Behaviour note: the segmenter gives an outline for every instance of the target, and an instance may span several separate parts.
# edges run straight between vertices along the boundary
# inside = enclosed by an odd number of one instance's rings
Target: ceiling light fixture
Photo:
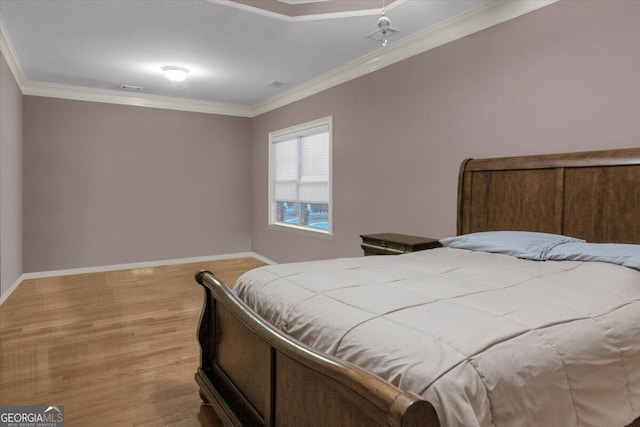
[[[386,47],[388,42],[387,38],[387,34],[388,30],[390,27],[390,19],[385,15],[383,11],[377,23],[378,27],[381,31],[383,39],[382,46]]]
[[[390,19],[386,16],[385,11],[385,4],[384,0],[383,0],[381,14],[377,22],[378,29],[366,37],[380,42],[381,42],[382,47],[386,47],[388,43],[388,38],[400,31],[390,26],[391,24]]]
[[[184,81],[190,71],[190,70],[184,67],[178,66],[163,66],[161,68],[166,76],[170,81],[177,82]]]

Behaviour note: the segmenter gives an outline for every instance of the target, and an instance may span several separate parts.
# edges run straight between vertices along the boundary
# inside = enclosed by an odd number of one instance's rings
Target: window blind
[[[329,203],[329,125],[324,125],[294,133],[282,136],[273,140],[274,182],[274,200],[279,201],[306,203]]]

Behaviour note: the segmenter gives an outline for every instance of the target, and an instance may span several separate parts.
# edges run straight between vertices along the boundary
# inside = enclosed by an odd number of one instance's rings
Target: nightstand
[[[440,247],[442,246],[438,240],[431,238],[393,233],[383,233],[377,234],[361,235],[362,241],[361,247],[364,251],[364,255],[395,255]]]

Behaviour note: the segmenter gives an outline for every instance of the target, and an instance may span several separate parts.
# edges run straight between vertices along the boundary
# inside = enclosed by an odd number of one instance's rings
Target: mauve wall
[[[0,53],[0,296],[6,292],[20,276],[23,272],[23,166],[22,162],[23,152],[23,141],[22,130],[23,118],[22,95],[6,62],[5,58]]]
[[[640,1],[561,1],[521,17],[430,51],[254,119],[253,126],[253,250],[278,262],[361,254],[359,233],[397,232],[439,237],[455,234],[456,194],[459,163],[466,157],[505,156],[631,147],[640,145],[640,24]],[[328,115],[334,116],[334,239],[328,240],[267,229],[267,133],[271,131]]]
[[[24,96],[24,227],[25,271],[31,272],[251,251],[250,180],[246,166],[250,161],[250,119],[244,118],[38,97]]]

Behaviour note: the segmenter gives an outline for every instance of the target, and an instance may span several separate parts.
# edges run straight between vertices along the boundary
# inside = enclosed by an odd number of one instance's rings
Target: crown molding
[[[258,7],[236,2],[232,0],[205,0],[211,3],[234,8],[287,22],[298,22],[313,21],[354,17],[380,15],[381,7],[371,9],[337,12],[332,12],[304,15],[296,15],[292,16],[285,14],[276,12]],[[384,10],[389,11],[407,2],[409,0],[395,0],[394,2],[386,6]],[[293,6],[298,5],[284,0],[283,3]]]
[[[28,95],[154,108],[244,117],[254,117],[287,105],[429,50],[528,13],[554,3],[559,0],[518,0],[512,1],[494,0],[448,20],[401,39],[385,48],[380,48],[358,59],[298,86],[292,88],[255,105],[241,105],[136,93],[135,94],[118,91],[30,81],[26,79],[18,57],[13,47],[0,15],[0,48],[22,93]]]
[[[22,88],[23,95],[27,95],[85,101],[163,109],[244,117],[253,117],[253,107],[234,104],[215,103],[215,102],[138,93],[134,94],[112,90],[99,89],[31,81],[26,81]]]
[[[325,90],[383,68],[403,60],[490,27],[507,21],[554,3],[559,0],[530,0],[508,1],[495,0],[485,4],[399,40],[385,48],[380,48],[364,56],[305,83],[297,86],[270,98],[265,101],[254,106],[254,115],[256,116],[284,106]]]
[[[6,30],[6,25],[5,25],[1,15],[0,16],[0,51],[4,57],[20,89],[24,85],[25,79],[23,70],[17,54]]]
[[[331,1],[329,0],[297,0],[299,1],[293,0],[276,0],[282,3],[290,4],[291,5],[295,5],[309,3],[317,3],[325,1]]]

